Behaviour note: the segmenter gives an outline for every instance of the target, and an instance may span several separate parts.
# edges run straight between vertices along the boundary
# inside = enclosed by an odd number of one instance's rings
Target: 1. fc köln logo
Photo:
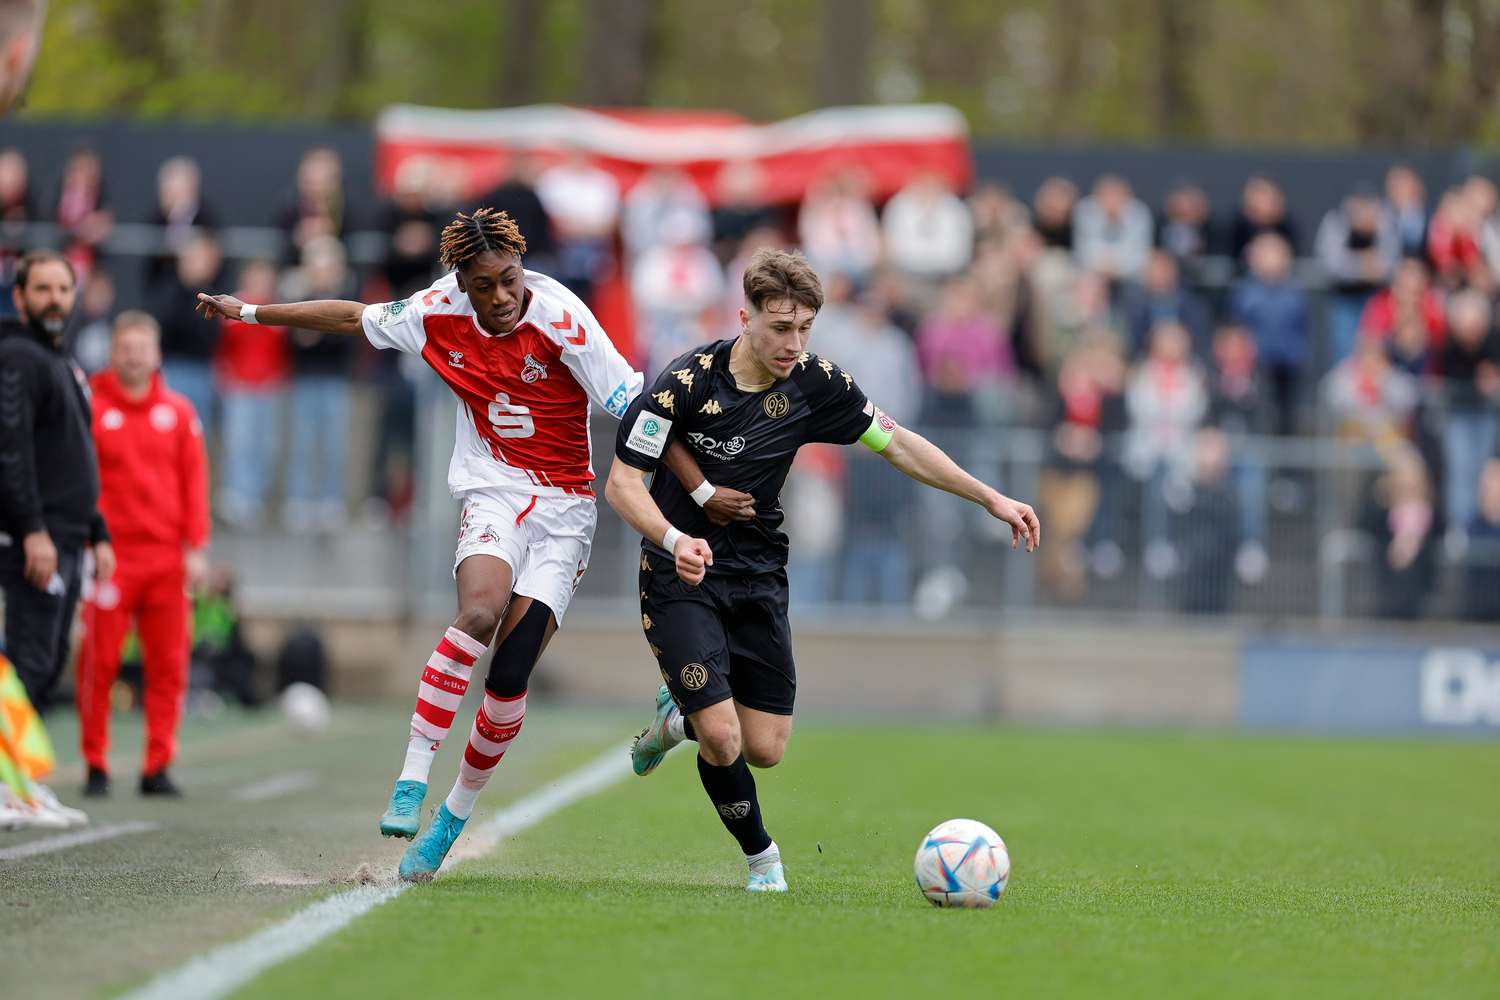
[[[547,378],[546,366],[535,359],[533,355],[528,353],[524,358],[524,365],[520,377],[523,382],[529,384]]]

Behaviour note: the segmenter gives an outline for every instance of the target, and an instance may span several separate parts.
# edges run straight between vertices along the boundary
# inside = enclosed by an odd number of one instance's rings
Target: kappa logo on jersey
[[[669,413],[675,413],[675,395],[669,390],[664,390],[653,395],[653,400],[664,410]]]
[[[708,672],[702,663],[693,662],[686,665],[681,671],[680,678],[684,687],[692,691],[701,690],[706,684],[708,680]]]
[[[723,411],[722,406],[717,400],[711,399],[704,403],[699,412],[702,414],[713,415],[720,415]]]
[[[853,380],[851,375],[846,371],[840,369],[840,373],[846,383],[846,391],[852,389],[853,385]]]
[[[749,816],[751,809],[751,804],[748,800],[736,801],[738,802],[718,804],[716,809],[725,819],[736,820],[743,819]]]
[[[694,377],[692,370],[688,368],[672,371],[672,373],[687,389],[691,389]]]
[[[773,392],[766,397],[763,404],[764,411],[769,418],[778,419],[786,415],[789,411],[790,406],[788,398],[783,392]]]
[[[707,370],[711,368],[713,361],[713,356],[710,354],[696,354],[695,357],[699,365],[702,369]]]
[[[449,350],[449,366],[457,368],[464,368],[464,353],[460,351]]]
[[[659,458],[665,449],[672,421],[641,410],[626,440],[627,447],[643,455],[653,458]]]
[[[543,363],[537,361],[532,354],[528,353],[524,358],[523,369],[520,376],[524,383],[531,384],[548,377],[546,367]]]
[[[627,383],[621,382],[613,391],[607,399],[604,405],[605,411],[618,418],[622,416],[630,401],[629,391]]]
[[[653,623],[648,614],[644,613],[642,615],[642,625],[644,631],[648,631],[653,627]]]
[[[688,437],[689,441],[700,450],[714,457],[727,461],[732,459],[744,450],[746,442],[742,436],[737,435],[732,438],[722,441],[697,432],[689,432]]]
[[[825,358],[821,358],[818,363],[818,367],[824,372],[826,377],[831,381],[833,376],[834,364]]]

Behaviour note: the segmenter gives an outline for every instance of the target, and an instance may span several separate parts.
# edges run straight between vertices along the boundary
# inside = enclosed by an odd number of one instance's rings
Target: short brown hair
[[[158,321],[148,313],[140,310],[126,310],[117,315],[112,324],[112,335],[116,335],[127,329],[147,329],[160,339],[161,331]]]
[[[743,275],[743,289],[745,300],[754,311],[761,311],[771,302],[785,300],[793,304],[807,307],[816,313],[824,303],[824,292],[820,280],[803,253],[761,248],[752,257]]]
[[[39,264],[55,262],[63,264],[76,286],[76,273],[72,264],[63,254],[52,250],[32,250],[23,255],[15,270],[15,286],[24,291],[27,287],[31,270]]]

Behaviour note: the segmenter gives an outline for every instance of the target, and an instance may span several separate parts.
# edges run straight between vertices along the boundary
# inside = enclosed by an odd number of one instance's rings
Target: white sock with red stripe
[[[437,751],[450,730],[456,712],[468,688],[474,663],[486,650],[486,645],[454,627],[449,627],[427,663],[420,682],[415,711],[411,718],[408,749],[399,780],[412,780],[426,783]]]
[[[526,697],[525,692],[511,699],[501,699],[486,690],[482,706],[477,713],[456,781],[446,800],[448,811],[457,819],[467,819],[471,814],[478,796],[498,766],[505,752],[520,731],[525,713]]]

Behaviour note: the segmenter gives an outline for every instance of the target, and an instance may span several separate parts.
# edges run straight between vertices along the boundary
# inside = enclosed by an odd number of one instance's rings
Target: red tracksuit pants
[[[76,692],[83,756],[88,766],[107,771],[110,692],[119,673],[123,642],[132,625],[136,627],[143,656],[143,702],[147,733],[143,773],[153,773],[167,767],[175,757],[178,731],[187,684],[190,644],[189,621],[182,550],[178,547],[133,549],[118,547],[118,570],[112,580],[95,588],[94,598],[84,604],[84,637],[79,662]]]

